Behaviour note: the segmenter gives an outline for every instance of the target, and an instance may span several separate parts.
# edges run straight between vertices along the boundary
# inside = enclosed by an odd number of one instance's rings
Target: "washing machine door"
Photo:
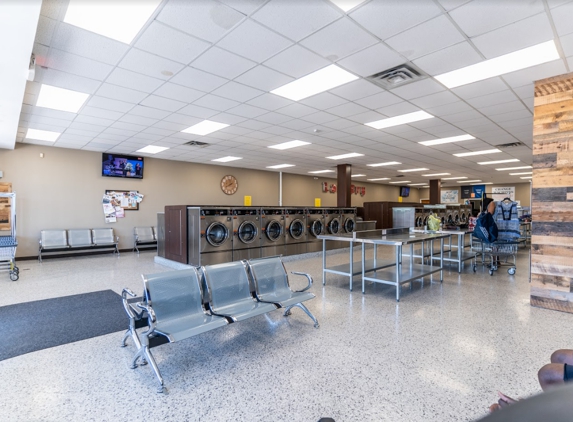
[[[266,226],[265,234],[268,239],[273,242],[279,240],[281,236],[283,233],[283,227],[282,225],[279,221],[275,220],[271,220]]]
[[[460,220],[459,221],[459,216],[460,215],[456,214],[454,216],[454,222],[455,224],[459,224]]]
[[[304,224],[300,219],[296,219],[291,222],[288,231],[290,235],[293,239],[297,240],[302,238],[305,232],[305,229]]]
[[[415,226],[418,227],[422,227],[423,225],[423,218],[421,217],[417,217],[415,221]]]
[[[239,226],[237,232],[237,236],[240,241],[245,244],[250,244],[257,240],[258,236],[258,230],[257,226],[254,222],[250,221],[243,221]]]
[[[226,242],[229,237],[229,231],[228,227],[224,224],[220,222],[212,222],[207,228],[205,232],[205,237],[207,241],[211,246],[218,247],[222,246]]]
[[[336,219],[333,219],[328,223],[327,228],[330,234],[336,234],[339,232],[340,228],[340,222],[337,217]]]
[[[467,222],[466,221],[466,217],[465,213],[462,213],[461,216],[460,221],[463,223]]]
[[[322,234],[323,230],[323,225],[322,221],[318,220],[314,220],[310,226],[310,233],[315,237],[317,237]]]
[[[355,222],[353,218],[349,218],[345,220],[344,225],[344,229],[346,233],[351,233],[354,231],[355,227]]]

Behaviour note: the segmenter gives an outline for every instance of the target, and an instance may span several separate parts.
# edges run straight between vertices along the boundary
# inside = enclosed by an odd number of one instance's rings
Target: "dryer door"
[[[289,233],[292,238],[297,240],[301,238],[302,238],[305,232],[305,228],[303,223],[300,219],[297,219],[293,220],[289,227]]]
[[[281,223],[279,221],[275,220],[271,220],[266,226],[265,234],[269,240],[274,242],[275,241],[279,240],[281,236],[283,233],[283,227]]]
[[[254,242],[258,237],[258,230],[257,226],[254,222],[250,221],[243,221],[239,226],[237,232],[238,239],[245,244],[250,244]]]
[[[355,227],[355,220],[352,218],[347,218],[344,223],[344,229],[346,233],[351,233],[354,231]]]
[[[315,237],[316,237],[322,234],[323,230],[323,224],[321,220],[314,220],[311,225],[310,228],[310,233]]]
[[[222,246],[226,242],[229,237],[229,231],[227,226],[220,222],[212,222],[208,227],[205,232],[205,237],[207,241],[211,246],[218,247]]]
[[[340,222],[338,218],[334,218],[336,219],[333,219],[328,223],[327,228],[330,234],[336,234],[339,232],[340,228]]]

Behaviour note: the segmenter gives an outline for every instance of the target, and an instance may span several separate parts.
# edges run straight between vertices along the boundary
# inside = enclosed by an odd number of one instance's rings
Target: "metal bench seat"
[[[289,284],[288,274],[280,257],[268,257],[248,260],[248,265],[252,275],[255,286],[255,290],[257,299],[262,302],[272,303],[281,308],[286,308],[284,315],[289,316],[292,308],[296,306],[302,309],[313,321],[316,328],[320,326],[317,320],[314,316],[302,302],[315,298],[315,295],[306,291],[312,286],[312,277],[308,274],[300,272],[292,272],[292,274],[304,276],[308,279],[308,284],[304,289],[297,291],[292,291]]]
[[[134,227],[134,245],[133,250],[139,253],[139,249],[138,246],[140,245],[157,246],[157,240],[155,232],[154,227]]]
[[[235,322],[240,321],[272,311],[277,309],[277,306],[272,303],[265,303],[258,301],[253,297],[252,292],[254,289],[251,284],[246,264],[242,261],[211,265],[202,267],[203,278],[210,310],[215,315],[225,316]]]
[[[85,247],[89,247],[93,246],[92,236],[90,229],[69,229],[68,232],[68,243],[71,248]]]

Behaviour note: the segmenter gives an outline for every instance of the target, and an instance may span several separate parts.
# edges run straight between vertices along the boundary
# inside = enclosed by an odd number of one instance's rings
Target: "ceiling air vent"
[[[414,82],[423,79],[427,77],[422,71],[416,68],[411,63],[406,63],[372,75],[366,78],[367,79],[388,90]]]
[[[184,145],[200,147],[205,147],[209,145],[209,144],[205,142],[195,141],[190,141],[184,144]]]
[[[522,142],[511,142],[513,143],[509,143],[496,145],[494,146],[500,149],[506,149],[516,147],[524,146],[526,145]]]

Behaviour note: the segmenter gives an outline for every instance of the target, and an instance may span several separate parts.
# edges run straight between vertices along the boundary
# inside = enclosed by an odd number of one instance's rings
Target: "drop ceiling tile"
[[[256,89],[231,81],[215,90],[211,93],[218,96],[230,99],[241,102],[246,102],[252,99],[265,93],[263,91]]]
[[[165,136],[169,136],[173,135],[174,130],[163,129],[156,127],[148,127],[148,128],[142,131],[141,133],[147,133],[151,135]],[[155,124],[157,123],[152,123]]]
[[[418,81],[399,87],[393,89],[392,93],[407,100],[424,96],[436,93],[446,89],[432,78],[428,78]]]
[[[113,99],[133,104],[137,104],[138,103],[148,96],[148,94],[144,92],[138,91],[107,83],[103,83],[95,94],[101,97]]]
[[[532,114],[530,110],[524,108],[523,110],[519,110],[501,114],[494,115],[489,118],[494,121],[499,123],[512,120],[524,118],[532,118]]]
[[[299,41],[323,27],[344,15],[328,5],[324,2],[319,0],[306,0],[303,2],[287,2],[279,0],[275,0],[267,3],[252,16],[254,19],[293,40]]]
[[[69,125],[69,129],[74,129],[78,130],[89,131],[96,134],[101,132],[107,128],[107,126],[96,125],[84,123],[79,121],[77,119]]]
[[[156,90],[165,81],[120,68],[115,68],[106,80],[106,82],[112,84],[145,92],[150,93]]]
[[[474,0],[448,13],[452,18],[469,37],[473,37],[521,20],[544,11],[543,0],[533,0],[526,2],[493,2],[489,0]]]
[[[367,112],[369,111],[368,109],[352,102],[347,102],[349,103],[344,104],[328,109],[328,113],[330,113],[340,117],[348,117]]]
[[[118,121],[119,122],[116,122],[109,127],[113,128],[118,129],[128,130],[136,132],[140,132],[146,128],[146,126],[130,123]]]
[[[228,113],[248,118],[255,118],[269,111],[257,107],[251,106],[247,104],[242,104],[238,106],[227,110]]]
[[[197,90],[185,87],[169,82],[167,82],[159,88],[153,92],[153,94],[162,97],[167,98],[171,100],[182,101],[180,102],[190,103],[205,95],[205,93]]]
[[[526,99],[530,99],[534,98],[534,88],[533,83],[531,84],[525,85],[517,88],[513,88],[513,90],[517,95],[520,98],[524,100]]]
[[[571,22],[573,18],[573,3],[570,2],[563,5],[555,8],[551,10],[551,15],[556,29],[559,36],[566,35],[573,32]]]
[[[119,129],[113,128],[109,127],[111,128],[108,128],[98,136],[103,137],[105,136],[103,135],[111,135],[129,137],[135,136],[137,132],[123,129]]]
[[[220,113],[211,117],[212,120],[217,122],[224,123],[231,125],[235,125],[246,120],[244,117],[241,117],[234,115],[226,113]],[[220,129],[217,133],[222,131]],[[226,127],[222,130],[227,129]]]
[[[141,105],[167,111],[174,112],[184,107],[187,103],[182,102],[169,99],[159,96],[154,95],[150,95],[142,101],[140,103]]]
[[[365,107],[372,109],[376,109],[384,107],[404,101],[402,99],[391,93],[386,91],[384,91],[377,94],[366,97],[359,99],[353,101]]]
[[[234,81],[265,91],[270,91],[292,81],[294,78],[288,76],[263,66],[256,66],[238,77]]]
[[[298,103],[302,104],[318,109],[326,109],[337,106],[343,104],[348,101],[338,96],[332,94],[328,92],[324,92],[319,94],[312,96],[298,102]]]
[[[125,113],[131,110],[134,106],[134,104],[112,99],[101,97],[94,95],[87,101],[86,105],[90,107],[95,107],[107,110],[117,111],[118,112]]]
[[[510,90],[499,91],[499,92],[478,97],[466,100],[469,104],[478,109],[492,106],[500,104],[507,103],[518,100],[517,96]]]
[[[219,0],[220,2],[225,4],[230,7],[246,15],[251,13],[267,1],[265,0]]]
[[[316,124],[320,124],[338,119],[338,116],[336,116],[332,114],[320,111],[320,112],[315,113],[311,114],[301,117],[302,119]]]
[[[483,60],[479,53],[468,42],[464,41],[451,46],[416,59],[412,62],[426,73],[433,76],[441,74],[477,63]]]
[[[251,20],[246,20],[216,44],[220,47],[233,52],[256,62],[260,63],[293,44],[293,42],[274,32]]]
[[[349,127],[356,126],[356,123],[346,119],[339,119],[329,122],[323,123],[323,126],[325,126],[332,129],[340,130],[344,130],[344,129]],[[328,134],[328,137],[332,136],[335,132]]]
[[[129,70],[160,79],[167,80],[174,74],[180,71],[184,66],[181,64],[138,49],[132,48],[129,51],[121,61],[118,66],[121,68]]]
[[[114,121],[120,118],[125,113],[100,108],[98,107],[84,106],[81,111],[80,116],[92,117],[106,119]]]
[[[418,58],[427,54],[432,53],[460,42],[464,41],[464,37],[446,16],[439,16],[405,31],[386,40],[386,43],[396,51],[410,60]]]
[[[213,47],[191,63],[193,67],[204,71],[213,74],[229,79],[233,79],[256,65],[256,63],[217,47]]]
[[[349,16],[368,30],[383,40],[441,14],[441,9],[432,2],[406,2],[398,0],[374,0],[367,4],[350,13]]]
[[[235,107],[240,104],[239,102],[217,96],[215,95],[207,94],[194,102],[193,105],[219,111],[224,111],[229,109]]]
[[[488,59],[494,58],[503,55],[553,39],[553,32],[547,14],[543,12],[539,14],[485,34],[472,38],[474,44],[484,55]]]
[[[384,90],[376,85],[366,80],[362,79],[358,79],[358,80],[351,82],[336,88],[330,90],[329,92],[338,96],[346,99],[352,101],[367,97],[384,92]]]
[[[245,15],[223,4],[207,0],[193,0],[193,2],[177,1],[168,2],[158,15],[156,20],[187,33],[211,42],[215,42],[223,36],[229,30],[243,19]]]
[[[78,27],[68,24],[64,22],[60,22],[49,45],[54,48],[93,60],[111,65],[116,65],[129,48],[129,45]]]
[[[243,122],[242,122],[237,125],[239,127],[250,129],[250,133],[254,130],[261,130],[269,126],[269,124],[267,123],[262,122],[250,119]]]
[[[372,75],[406,62],[405,59],[397,53],[381,43],[378,43],[349,56],[341,60],[336,63],[344,68],[354,73],[364,77]]]
[[[448,11],[458,7],[470,1],[471,0],[438,0],[439,3]]]
[[[142,132],[138,132],[136,136],[137,139],[143,140],[151,142],[156,142],[163,139],[164,137],[165,136],[157,135],[153,135]]]
[[[263,129],[264,132],[270,133],[276,135],[283,135],[287,134],[291,132],[291,129],[285,128],[278,126],[270,126],[268,127]],[[244,131],[243,127],[238,129],[243,129]]]
[[[314,124],[309,122],[304,121],[299,119],[295,119],[281,124],[280,126],[292,129],[293,130],[302,130],[314,126]]]
[[[294,103],[294,102],[285,98],[272,94],[267,93],[253,99],[247,102],[247,104],[261,108],[271,111],[281,108]]]
[[[98,141],[99,140],[104,139],[118,142],[122,142],[124,140],[128,138],[128,136],[115,134],[104,132],[97,136]]]
[[[179,63],[188,64],[204,51],[212,45],[202,40],[195,38],[175,29],[169,27],[158,21],[153,21],[138,38],[134,46],[139,49],[174,61]]]
[[[524,111],[526,108],[520,100],[515,99],[515,100],[510,102],[494,105],[487,106],[478,108],[478,110],[487,116],[491,118],[496,115],[516,111]]]
[[[426,109],[427,112],[437,117],[446,116],[453,114],[459,113],[465,111],[469,111],[473,109],[467,103],[460,101],[451,103],[438,106],[428,107]]]
[[[185,107],[178,111],[179,114],[183,114],[203,119],[207,119],[219,112],[216,110],[209,109],[192,104]]]
[[[137,116],[132,114],[127,113],[122,116],[118,121],[121,122],[133,123],[133,124],[145,126],[146,127],[141,130],[145,130],[145,128],[158,122],[159,120],[155,119],[151,119],[148,117]]]
[[[204,71],[190,67],[186,67],[176,75],[172,77],[171,82],[204,92],[209,92],[217,88],[227,82],[227,80],[218,76],[213,75]]]
[[[503,79],[513,88],[529,84],[534,81],[557,75],[568,73],[562,58],[554,61],[543,64],[518,71],[503,75]]]
[[[550,8],[554,8],[562,5],[571,1],[572,0],[547,0],[547,3]]]
[[[186,123],[174,122],[166,120],[161,121],[153,125],[153,129],[160,130],[169,131],[170,135],[165,136],[172,136],[175,134],[172,132],[179,132],[189,127],[194,124],[198,123],[203,119],[197,118],[192,118],[192,123]],[[176,115],[172,115],[167,118],[171,119]]]
[[[460,97],[464,99],[468,99],[493,93],[505,90],[507,89],[507,85],[504,82],[500,77],[497,77],[454,88],[450,90]]]
[[[300,44],[328,59],[334,61],[340,59],[377,43],[377,39],[362,29],[351,20],[347,18],[343,18],[316,32],[300,42]]]
[[[72,54],[53,48],[52,48],[45,62],[45,66],[49,68],[54,69],[95,80],[102,81],[107,77],[113,68],[113,67],[107,64],[79,56]]]
[[[317,110],[313,108],[299,103],[296,103],[282,108],[278,110],[279,113],[296,118],[304,117],[304,116],[315,113]]]
[[[310,51],[298,45],[294,45],[265,62],[265,66],[269,67],[283,73],[295,78],[299,78],[329,65],[331,62]]]
[[[573,33],[565,36],[561,36],[560,39],[561,44],[565,56],[568,57],[573,55]]]
[[[433,94],[421,97],[411,100],[412,103],[423,109],[430,107],[434,107],[456,102],[460,100],[458,97],[449,91],[444,91]]]
[[[36,68],[35,81],[37,82],[85,93],[92,94],[96,92],[102,82],[99,81],[60,71],[54,69],[42,68],[37,66]]]
[[[134,115],[138,115],[143,117],[147,117],[155,119],[162,119],[166,117],[171,114],[170,112],[149,107],[140,105],[137,105],[129,112]]]

